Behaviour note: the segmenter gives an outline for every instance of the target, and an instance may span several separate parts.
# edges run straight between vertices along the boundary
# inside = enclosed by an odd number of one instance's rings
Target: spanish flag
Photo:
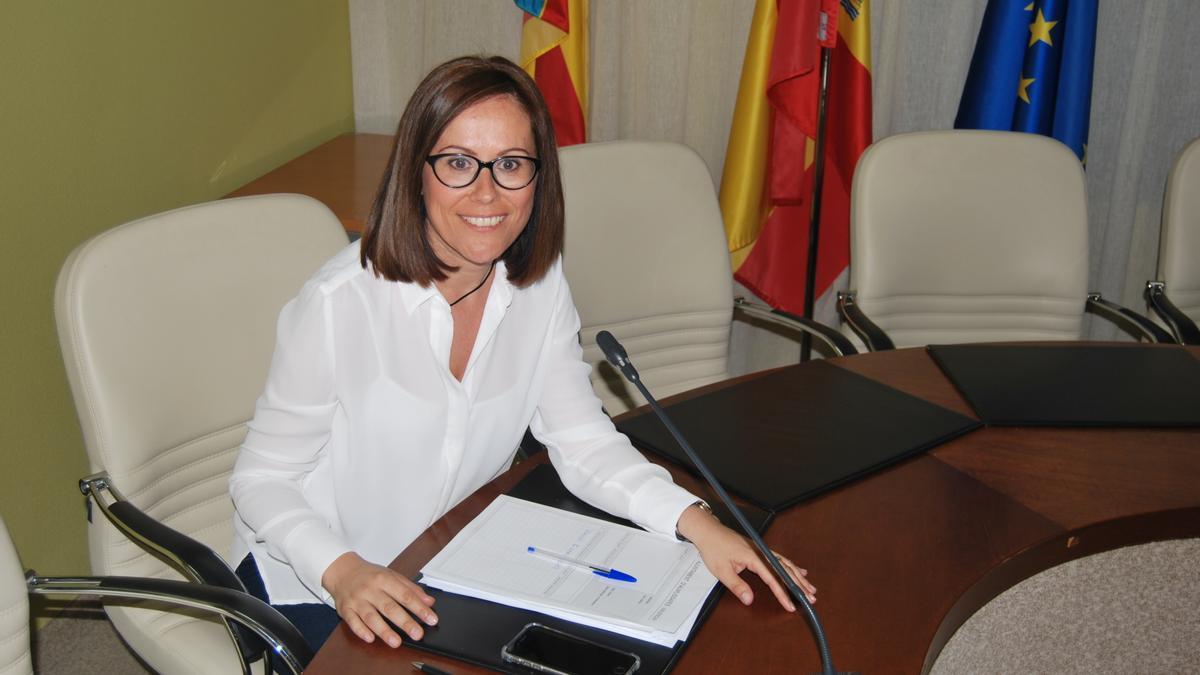
[[[585,142],[588,107],[588,0],[515,0],[516,5],[525,12],[523,25],[520,64],[535,80],[549,108],[555,129],[557,143],[560,147]]]
[[[814,297],[825,294],[849,264],[849,202],[851,178],[859,156],[871,142],[871,105],[869,0],[757,0],[746,52],[722,178],[720,200],[736,279],[774,307],[798,314],[803,314],[813,180],[821,45],[832,46],[826,118],[825,170]]]

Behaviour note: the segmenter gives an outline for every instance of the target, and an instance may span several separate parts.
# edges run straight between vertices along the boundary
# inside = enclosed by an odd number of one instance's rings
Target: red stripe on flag
[[[819,74],[816,70],[820,60],[820,44],[816,41],[820,12],[820,3],[816,0],[801,2],[780,3],[776,31],[773,43],[767,85],[767,95],[773,107],[804,134],[812,137],[816,132],[816,108]]]
[[[735,279],[774,307],[797,314],[803,314],[804,261],[807,249],[807,206],[778,206],[773,208],[762,228],[752,251],[735,273]]]
[[[858,157],[871,141],[870,74],[839,39],[831,56],[829,94],[826,121],[825,171],[814,298],[821,296],[849,264],[849,212],[851,179]],[[808,249],[813,173],[811,168],[797,181],[800,189],[791,195],[784,194],[774,175],[767,188],[774,196],[774,206],[750,254],[734,275],[737,280],[773,306],[797,314],[804,312],[805,271]],[[770,153],[790,153],[793,161],[803,162],[803,137],[775,124]]]
[[[832,52],[830,68],[830,85],[828,94],[826,162],[835,163],[840,169],[845,181],[848,192],[853,170],[860,155],[872,143],[872,117],[871,74],[853,54],[842,40]]]
[[[797,205],[806,200],[810,188],[804,186],[805,138],[815,136],[817,123],[816,117],[819,83],[820,46],[816,39],[820,8],[819,0],[807,0],[803,2],[780,3],[767,83],[767,97],[771,104],[771,138],[768,149],[768,178],[767,197],[773,205]]]
[[[586,142],[586,128],[583,114],[577,94],[560,47],[556,47],[536,59],[535,80],[547,103],[554,126],[557,144],[561,147]]]
[[[569,8],[568,10],[567,0],[547,0],[539,17],[543,21],[558,28],[566,33],[570,33]]]

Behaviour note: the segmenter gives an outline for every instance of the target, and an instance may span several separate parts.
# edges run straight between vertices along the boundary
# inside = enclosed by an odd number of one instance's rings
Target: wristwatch
[[[698,507],[709,515],[715,518],[715,515],[710,505],[702,500],[698,500],[690,505],[686,508]],[[691,542],[678,531],[678,523],[675,535],[679,541],[687,542]]]

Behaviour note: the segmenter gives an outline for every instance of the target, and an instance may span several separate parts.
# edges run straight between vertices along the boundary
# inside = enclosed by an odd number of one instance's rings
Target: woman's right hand
[[[415,641],[423,637],[423,629],[413,616],[430,625],[436,625],[438,618],[431,608],[435,599],[425,593],[417,584],[388,568],[368,562],[352,551],[338,557],[322,575],[322,584],[334,598],[338,614],[359,638],[370,644],[378,636],[393,648],[400,646],[402,638],[386,623],[385,618]]]

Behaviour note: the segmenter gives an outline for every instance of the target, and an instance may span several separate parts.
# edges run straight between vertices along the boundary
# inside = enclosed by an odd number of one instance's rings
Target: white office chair
[[[30,649],[29,606],[23,570],[6,528],[0,517],[0,675],[33,675]]]
[[[1145,294],[1148,308],[1159,317],[1181,344],[1200,345],[1200,330],[1195,323],[1200,320],[1200,138],[1191,142],[1178,156],[1168,179],[1164,200],[1161,223],[1160,248],[1156,278],[1148,282]]]
[[[620,141],[569,146],[560,152],[566,215],[564,268],[582,324],[581,337],[585,360],[593,365],[592,382],[607,411],[613,415],[645,403],[640,394],[625,385],[616,371],[608,366],[594,339],[598,331],[607,329],[623,342],[647,386],[659,398],[728,378],[728,347],[734,304],[730,262],[721,214],[712,180],[702,159],[687,146],[664,142]],[[848,342],[826,327],[778,312],[741,304],[740,308],[766,320],[783,322],[794,329],[811,331],[834,353],[854,353]]]
[[[93,475],[80,482],[90,500],[89,547],[93,574],[182,579],[241,588],[225,557],[232,542],[232,505],[226,483],[270,364],[278,311],[322,263],[348,243],[338,219],[318,201],[298,195],[270,195],[218,201],[175,210],[116,227],[82,244],[67,258],[58,278],[55,306],[60,343]],[[156,671],[172,673],[238,673],[254,655],[231,649],[229,630],[219,621],[196,618],[193,612],[161,611],[143,606],[108,606],[106,612],[125,641]],[[191,537],[182,539],[160,523]]]
[[[1170,340],[1152,321],[1088,293],[1088,237],[1084,173],[1076,156],[1061,143],[1043,136],[1011,132],[953,130],[898,134],[873,144],[860,157],[853,181],[851,203],[851,271],[848,292],[839,295],[839,309],[849,333],[858,336],[870,349],[966,342],[1080,339],[1084,309],[1098,313],[1151,341]]]
[[[32,570],[24,572],[3,520],[0,516],[0,675],[29,675],[33,673],[30,646],[28,593],[74,597],[81,595],[115,597],[130,600],[149,600],[192,611],[198,610],[234,621],[266,644],[294,673],[298,673],[314,656],[300,632],[272,607],[248,594],[235,590],[173,580],[118,577],[85,577],[55,578],[38,576]]]

